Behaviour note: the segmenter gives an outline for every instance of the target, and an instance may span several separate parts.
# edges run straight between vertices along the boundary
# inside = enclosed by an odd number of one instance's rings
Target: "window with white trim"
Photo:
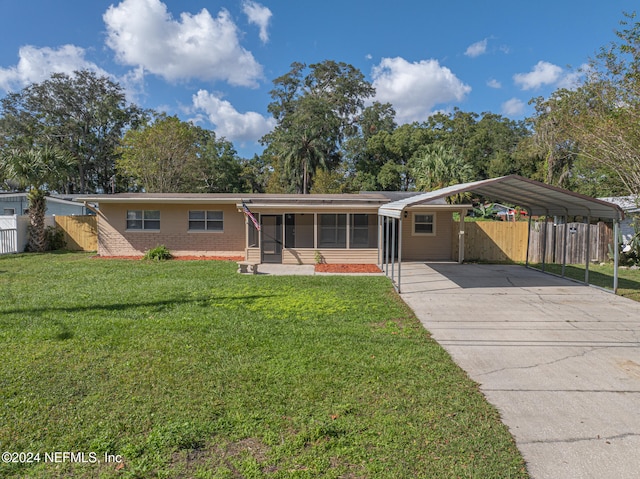
[[[160,210],[128,210],[126,220],[126,230],[160,230]]]
[[[413,213],[413,235],[435,235],[435,213]]]
[[[189,211],[189,231],[213,231],[222,232],[223,230],[224,217],[222,211],[210,211],[196,210],[194,211]]]

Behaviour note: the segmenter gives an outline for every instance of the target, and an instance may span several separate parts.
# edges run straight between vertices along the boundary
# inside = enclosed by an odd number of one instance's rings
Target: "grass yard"
[[[633,270],[622,267],[618,269],[618,295],[630,298],[636,301],[640,301],[640,270]],[[606,264],[602,265],[589,265],[589,283],[609,290],[613,290],[613,264]],[[579,281],[584,281],[585,273],[585,265],[567,265],[565,269],[565,276]],[[545,271],[560,275],[562,272],[562,264],[545,264]],[[532,265],[530,266],[541,269],[541,265]]]
[[[291,478],[522,478],[528,475],[511,435],[477,388],[430,337],[383,277],[282,277],[237,275],[235,263],[211,261],[152,262],[92,259],[82,254],[0,256],[0,451],[40,454],[39,464],[0,463],[0,476],[18,478]],[[83,452],[88,463],[44,461],[46,452]],[[119,455],[124,462],[104,462],[104,454]]]

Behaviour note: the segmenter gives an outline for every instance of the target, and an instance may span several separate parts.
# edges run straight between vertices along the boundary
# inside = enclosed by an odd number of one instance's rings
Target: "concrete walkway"
[[[529,473],[534,479],[609,478],[615,479],[640,477],[640,304],[599,290],[518,266],[442,263],[438,264],[402,263],[403,298],[434,337],[481,388],[486,397],[501,413],[527,463]]]
[[[258,267],[258,274],[281,275],[317,275],[319,276],[326,275],[367,276],[380,276],[384,273],[341,273],[319,272],[315,272],[315,265],[301,265],[279,264],[262,263]]]

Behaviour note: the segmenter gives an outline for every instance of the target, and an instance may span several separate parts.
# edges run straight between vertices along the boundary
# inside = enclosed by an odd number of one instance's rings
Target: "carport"
[[[618,291],[619,227],[624,214],[621,208],[617,205],[522,177],[517,174],[497,178],[455,185],[388,203],[378,209],[381,250],[379,254],[380,269],[392,280],[397,291],[402,292],[402,222],[407,209],[459,194],[471,192],[499,202],[515,204],[526,209],[529,217],[529,232],[531,228],[532,216],[561,217],[566,223],[568,217],[582,217],[584,222],[590,224],[592,219],[598,218],[613,221],[614,249],[614,268],[613,291]],[[459,233],[460,252],[458,262],[464,262],[464,222],[461,214]],[[590,239],[587,233],[586,245],[585,284],[589,284]],[[561,277],[565,277],[566,258],[563,253],[562,273]],[[566,250],[568,229],[566,229],[562,247]],[[544,222],[544,235],[546,240],[548,221]],[[529,244],[527,244],[527,267],[529,267]],[[541,271],[545,272],[544,258]],[[387,253],[397,251],[397,255]]]

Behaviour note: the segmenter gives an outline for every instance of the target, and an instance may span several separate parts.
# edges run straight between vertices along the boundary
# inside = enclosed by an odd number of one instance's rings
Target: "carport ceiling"
[[[380,207],[379,214],[396,218],[400,218],[404,210],[408,207],[426,203],[439,199],[462,193],[471,192],[496,200],[524,207],[531,215],[564,216],[588,216],[606,219],[622,219],[624,214],[621,208],[617,205],[522,177],[516,174],[497,178],[455,185],[389,203]]]

